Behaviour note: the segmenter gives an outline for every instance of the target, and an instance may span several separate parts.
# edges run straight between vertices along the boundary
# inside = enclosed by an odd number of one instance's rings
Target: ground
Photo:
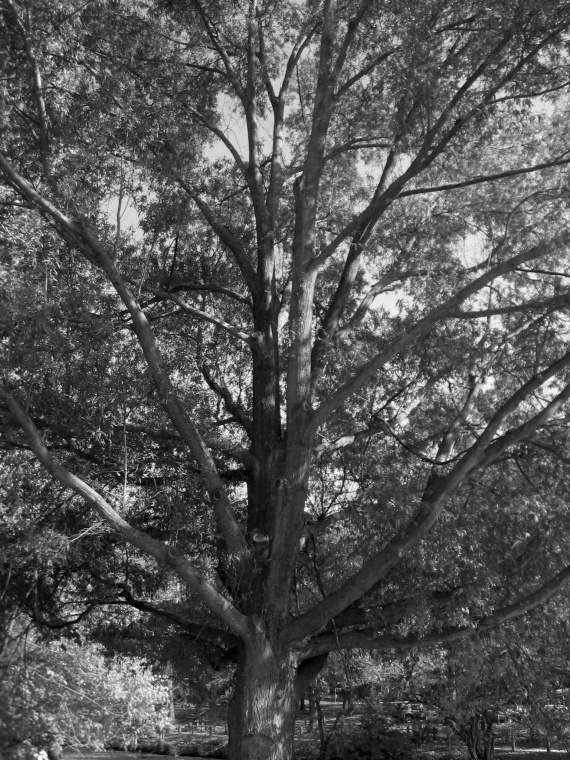
[[[220,707],[197,707],[189,706],[176,709],[176,730],[165,734],[164,749],[169,748],[171,753],[178,753],[186,757],[221,757],[227,741],[227,729],[225,721],[225,709]],[[441,725],[437,727],[437,737],[421,736],[418,724],[395,724],[390,730],[395,750],[394,758],[416,760],[467,760],[467,753],[464,747],[450,731]],[[543,740],[543,747],[530,746],[526,732],[517,724],[502,724],[497,727],[495,760],[565,760],[567,752],[554,748],[548,753]],[[362,722],[368,720],[373,731],[378,723],[366,703],[357,703],[353,714],[339,720],[342,704],[331,698],[322,701],[325,735],[336,734],[339,750],[345,737],[352,735]],[[297,715],[295,744],[297,757],[301,760],[305,758],[317,758],[320,744],[319,731],[315,721],[314,729],[310,731],[308,712],[299,710]],[[101,753],[77,753],[66,749],[65,760],[151,760],[165,755],[112,751]],[[358,750],[348,741],[346,745],[349,760],[356,760]],[[145,747],[147,751],[153,748],[153,743],[147,742]],[[377,757],[382,758],[381,749],[376,745]],[[515,751],[511,741],[513,731],[515,738]]]

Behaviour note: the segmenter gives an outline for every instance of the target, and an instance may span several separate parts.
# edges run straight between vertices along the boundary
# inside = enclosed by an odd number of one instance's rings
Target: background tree
[[[230,755],[237,758],[291,757],[295,698],[337,648],[385,649],[442,643],[485,632],[547,601],[567,580],[568,367],[567,211],[568,4],[559,0],[470,3],[349,1],[249,3],[114,0],[84,4],[8,0],[1,10],[1,95],[2,261],[3,439],[13,484],[7,516],[64,537],[71,550],[44,566],[37,580],[3,569],[12,597],[47,624],[68,623],[95,604],[129,604],[177,626],[214,666],[236,661],[235,689],[230,714]],[[34,587],[38,605],[22,589]]]

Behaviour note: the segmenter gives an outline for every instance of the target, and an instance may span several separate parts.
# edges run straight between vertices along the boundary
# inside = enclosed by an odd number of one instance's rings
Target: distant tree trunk
[[[166,670],[168,681],[169,704],[168,708],[169,712],[169,718],[172,723],[176,722],[175,721],[175,712],[173,680],[173,669],[172,664],[170,661],[167,665]]]
[[[323,760],[326,756],[326,752],[329,738],[326,734],[326,725],[320,701],[320,695],[318,689],[315,689],[315,706],[316,710],[318,727],[319,731],[320,749],[319,757]]]
[[[459,732],[461,737],[466,744],[469,754],[470,760],[492,760],[494,753],[493,716],[488,712],[483,712],[472,716],[461,728]]]
[[[342,704],[342,710],[344,714],[349,715],[353,712],[354,708],[352,692],[351,687],[346,687],[348,688],[343,688],[341,692],[343,701]]]
[[[316,702],[316,686],[310,686],[308,692],[309,714],[309,724],[308,729],[311,733],[315,727],[315,723],[317,719]]]

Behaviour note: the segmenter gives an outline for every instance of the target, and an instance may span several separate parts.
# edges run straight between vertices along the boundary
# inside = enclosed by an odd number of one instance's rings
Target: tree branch
[[[257,461],[253,455],[248,451],[237,447],[229,443],[202,435],[203,439],[206,445],[210,448],[234,459],[242,464],[250,471],[254,469],[257,465]],[[128,432],[141,433],[155,439],[160,440],[180,441],[182,440],[179,434],[176,430],[166,429],[155,429],[148,426],[127,423],[124,425],[116,425],[112,427],[114,432],[126,430]],[[2,411],[0,408],[0,415]]]
[[[554,298],[540,300],[530,301],[526,303],[480,310],[466,311],[456,311],[449,315],[449,318],[458,319],[477,319],[495,315],[515,313],[523,311],[528,311],[546,309],[550,311],[558,307],[563,307],[570,304],[570,291],[556,295]]]
[[[221,241],[232,253],[238,265],[247,286],[251,294],[255,295],[257,291],[255,271],[249,259],[247,252],[239,240],[215,213],[207,203],[205,203],[198,193],[194,190],[176,173],[173,174],[182,188],[195,203],[198,207],[206,220]]]
[[[207,624],[197,623],[186,615],[150,603],[140,599],[135,598],[130,590],[127,586],[123,585],[121,587],[122,594],[127,604],[141,611],[150,613],[168,621],[180,627],[189,633],[194,635],[196,639],[204,638],[209,642],[214,643],[219,646],[231,647],[237,644],[237,637],[229,633],[225,630],[217,628]]]
[[[217,326],[224,330],[234,337],[250,346],[251,344],[251,337],[246,333],[220,318],[196,308],[187,303],[170,291],[166,291],[158,289],[143,283],[141,289],[154,295],[157,300],[170,301],[178,305],[182,312],[208,322]],[[141,285],[141,281],[123,275],[123,280],[138,287]]]
[[[366,440],[373,436],[386,431],[386,425],[384,421],[375,416],[367,427],[357,431],[340,436],[333,441],[326,443],[322,443],[314,448],[314,452],[317,457],[330,454],[336,451],[349,446],[361,440]]]
[[[384,577],[394,566],[426,537],[437,521],[447,502],[469,475],[492,463],[509,448],[529,436],[554,416],[570,398],[570,383],[543,409],[524,424],[510,430],[499,438],[493,440],[495,434],[508,415],[516,409],[543,384],[565,370],[570,366],[570,351],[546,370],[531,379],[509,397],[497,412],[477,441],[446,475],[438,477],[432,473],[428,481],[419,509],[409,524],[392,538],[383,549],[367,559],[359,570],[350,577],[328,596],[293,622],[284,634],[287,641],[293,642],[313,634],[329,620],[362,596]]]
[[[437,143],[435,141],[439,133],[451,117],[454,110],[465,98],[474,85],[485,73],[497,56],[512,38],[512,30],[506,30],[503,36],[475,70],[471,73],[442,110],[434,125],[427,132],[420,148],[405,172],[397,178],[382,192],[382,178],[371,201],[366,208],[345,227],[314,259],[312,265],[318,269],[335,253],[343,242],[353,235],[357,235],[361,246],[366,243],[383,213],[402,193],[406,184],[428,167],[441,155],[452,140],[460,134],[476,115],[491,102],[496,93],[515,78],[527,64],[534,57],[558,35],[570,26],[569,22],[562,22],[539,42],[501,77],[481,98],[478,103],[456,119],[453,124],[443,131]],[[408,117],[418,105],[416,100]]]
[[[196,110],[192,108],[188,108],[188,111],[208,130],[220,140],[230,153],[239,169],[246,180],[249,180],[248,170],[248,166],[242,159],[239,153],[233,144],[220,128],[212,124]]]
[[[230,57],[221,42],[219,34],[215,24],[206,13],[200,0],[192,0],[194,5],[197,9],[202,21],[207,34],[223,62],[226,72],[227,79],[232,85],[236,93],[243,103],[245,97],[244,90],[232,65]]]
[[[326,420],[335,409],[357,391],[383,366],[397,355],[412,341],[427,334],[434,324],[454,312],[461,303],[501,276],[516,269],[520,264],[552,253],[561,247],[570,243],[570,230],[547,242],[538,244],[507,260],[496,265],[459,291],[441,306],[433,310],[406,332],[402,334],[381,352],[359,368],[355,374],[315,410],[311,423],[315,431]]]
[[[395,636],[380,635],[370,630],[341,633],[324,633],[314,638],[302,656],[308,658],[340,649],[355,648],[380,650],[422,648],[444,644],[482,634],[519,617],[545,603],[570,580],[570,567],[569,565],[535,591],[518,601],[497,610],[491,615],[474,621],[472,625],[445,629],[421,636],[414,635],[403,638]]]
[[[401,46],[396,46],[382,53],[377,56],[361,70],[347,80],[337,91],[335,96],[337,102],[354,84],[367,75],[375,68],[386,60],[401,48]]]
[[[131,315],[132,323],[147,363],[149,371],[164,409],[190,450],[197,463],[211,498],[216,516],[230,553],[241,563],[249,557],[249,549],[211,455],[188,413],[186,406],[177,395],[167,372],[153,331],[146,316],[119,273],[113,260],[107,253],[93,232],[83,220],[82,224],[70,219],[44,198],[23,178],[13,168],[0,151],[0,169],[20,194],[53,219],[62,230],[65,237],[77,245],[87,258],[102,270]]]
[[[209,386],[224,402],[227,411],[234,416],[236,420],[241,424],[251,439],[253,428],[253,422],[251,418],[233,398],[229,390],[215,381],[211,372],[207,364],[203,363],[200,368],[205,379]]]
[[[464,456],[469,458],[472,470],[482,468],[494,462],[507,450],[528,437],[556,415],[570,398],[570,383],[549,403],[537,414],[524,424],[510,430],[503,435],[495,439],[484,451],[480,453],[478,443]],[[567,368],[570,364],[570,360],[567,354],[560,366]],[[464,468],[469,467],[466,461]],[[484,435],[488,432],[486,428]],[[547,379],[546,376],[542,382]]]
[[[39,131],[39,150],[41,162],[48,185],[56,197],[59,196],[59,190],[53,174],[50,157],[50,136],[49,121],[43,91],[42,77],[36,56],[32,48],[28,34],[19,16],[12,0],[6,0],[12,13],[15,23],[22,38],[27,57],[32,70],[33,84],[33,90],[36,102]]]
[[[401,191],[398,198],[422,194],[441,192],[484,183],[510,178],[544,169],[570,164],[570,158],[561,158],[569,152],[565,152],[559,158],[531,166],[517,169],[506,170],[493,174],[476,176],[457,182],[444,184],[437,186],[430,186]]]
[[[331,161],[339,155],[351,150],[370,149],[388,149],[393,147],[393,143],[389,141],[372,138],[355,138],[333,149],[328,153],[325,156],[323,160],[326,162]]]
[[[208,283],[196,285],[195,283],[185,282],[174,283],[170,282],[168,286],[168,292],[174,293],[180,290],[197,291],[205,291],[213,293],[219,293],[227,296],[251,308],[253,306],[250,298],[243,296],[237,292],[225,287],[212,283]]]
[[[5,387],[0,387],[0,397],[25,434],[29,445],[39,462],[54,478],[80,496],[117,532],[127,541],[146,554],[155,558],[158,563],[171,569],[200,597],[208,609],[212,612],[238,635],[245,640],[248,635],[245,618],[197,571],[193,565],[177,548],[170,546],[127,523],[120,515],[101,495],[82,480],[68,471],[51,456],[32,420],[21,407]]]

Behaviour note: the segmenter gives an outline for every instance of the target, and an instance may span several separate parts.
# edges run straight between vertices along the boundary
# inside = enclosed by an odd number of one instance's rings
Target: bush
[[[326,754],[327,760],[408,760],[414,748],[413,744],[410,738],[398,731],[387,730],[382,726],[376,726],[372,721],[366,720],[359,725],[352,724],[334,732],[328,741]]]
[[[101,750],[115,736],[123,746],[132,745],[136,747],[140,734],[155,735],[163,732],[168,723],[168,690],[165,680],[153,674],[141,660],[133,658],[106,658],[99,647],[92,645],[80,646],[72,642],[59,643],[28,639],[24,645],[16,646],[0,672],[0,756],[17,760],[30,760],[42,749],[48,750],[66,745]]]
[[[205,739],[207,740],[193,742],[189,744],[179,746],[176,753],[181,756],[208,758],[227,758],[228,750],[227,743],[219,739]]]

